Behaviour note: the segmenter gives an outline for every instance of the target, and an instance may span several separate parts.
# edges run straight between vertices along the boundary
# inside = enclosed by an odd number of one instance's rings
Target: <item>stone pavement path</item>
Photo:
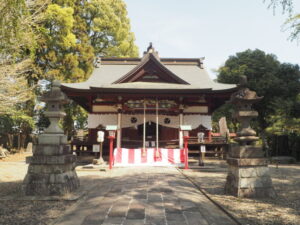
[[[232,220],[223,212],[213,204],[190,182],[175,168],[159,167],[135,167],[133,168],[115,168],[111,171],[107,172],[110,176],[100,182],[95,179],[96,185],[89,193],[86,198],[71,209],[58,220],[56,225],[110,225],[114,224],[127,225],[199,225],[232,225],[237,224]]]

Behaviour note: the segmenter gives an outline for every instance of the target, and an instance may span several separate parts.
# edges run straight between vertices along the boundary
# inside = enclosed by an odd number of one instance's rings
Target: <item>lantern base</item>
[[[96,165],[107,165],[107,164],[102,157],[98,159],[93,159],[93,164]]]
[[[261,147],[253,146],[240,146],[236,144],[230,145],[229,154],[227,159],[228,167],[228,173],[225,188],[225,192],[232,195],[239,197],[259,198],[264,197],[275,197],[276,195],[272,185],[272,181],[269,173],[269,169],[267,165],[267,159],[263,155]]]
[[[70,146],[66,144],[66,136],[62,135],[47,134],[39,135],[39,144],[33,147],[33,156],[26,158],[26,162],[29,163],[28,171],[22,186],[25,195],[34,196],[59,196],[75,191],[79,186],[79,180],[75,171],[76,163],[76,156],[72,154]]]

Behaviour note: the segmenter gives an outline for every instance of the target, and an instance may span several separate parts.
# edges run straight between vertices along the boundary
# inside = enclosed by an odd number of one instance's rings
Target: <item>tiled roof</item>
[[[87,81],[79,83],[62,83],[62,89],[71,89],[81,91],[87,91],[92,89],[111,90],[121,89],[124,90],[128,89],[151,90],[197,90],[224,91],[236,88],[236,85],[230,84],[225,84],[214,82],[210,77],[202,65],[202,59],[198,59],[192,58],[193,59],[177,58],[163,58],[159,59],[155,53],[149,52],[142,58],[101,58],[101,64],[96,68],[95,68],[91,76]],[[153,54],[158,61],[162,64],[162,66],[187,83],[185,84],[164,83],[152,82],[141,82],[115,83],[120,79],[130,72],[136,70],[134,69],[140,66],[147,55]]]

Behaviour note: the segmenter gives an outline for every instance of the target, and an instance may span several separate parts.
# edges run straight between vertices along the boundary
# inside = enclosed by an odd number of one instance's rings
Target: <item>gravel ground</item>
[[[300,165],[280,165],[278,169],[272,165],[270,167],[271,174],[273,182],[277,195],[276,199],[262,199],[258,200],[237,198],[232,196],[225,195],[223,189],[226,177],[226,162],[217,160],[206,160],[206,169],[193,169],[183,172],[197,182],[209,195],[213,199],[223,206],[244,224],[255,225],[300,225]],[[0,200],[0,224],[3,225],[9,224],[20,225],[50,224],[68,208],[74,204],[74,201],[14,201],[10,200],[6,201]],[[27,166],[24,161],[26,155],[21,155],[12,156],[6,161],[0,160],[0,198],[4,196],[18,196],[21,192],[21,183],[27,171]],[[94,176],[104,178],[108,175],[105,172],[99,173],[99,171],[77,171],[81,181],[81,187],[86,188],[92,185]]]
[[[243,224],[256,225],[300,225],[300,165],[279,165],[279,169],[272,165],[269,166],[274,187],[277,194],[277,197],[273,199],[254,199],[238,198],[224,194],[224,188],[227,172],[227,166],[225,161],[213,160],[206,160],[205,169],[192,169],[187,171],[183,171],[186,175],[193,179],[208,195],[231,213]]]

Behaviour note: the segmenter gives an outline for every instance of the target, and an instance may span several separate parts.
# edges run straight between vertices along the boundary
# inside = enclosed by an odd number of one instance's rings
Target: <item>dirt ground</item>
[[[257,225],[300,225],[300,164],[288,165],[279,165],[278,169],[275,165],[269,165],[270,170],[273,183],[277,196],[273,199],[254,199],[238,198],[224,194],[224,188],[227,172],[227,166],[225,161],[215,160],[206,160],[205,168],[201,169],[193,169],[183,172],[191,178],[214,200],[235,216],[242,224]]]
[[[0,159],[0,163],[3,162],[16,162],[25,161],[25,157],[27,156],[31,156],[33,154],[29,153],[24,153],[25,152],[21,153],[17,153],[9,155],[7,156],[9,157],[3,158]]]
[[[206,160],[205,168],[201,169],[197,168],[183,172],[195,181],[207,192],[210,197],[221,205],[236,217],[242,224],[255,225],[300,225],[300,165],[279,165],[279,169],[275,165],[270,165],[270,169],[273,182],[277,195],[275,199],[244,199],[226,195],[224,193],[224,187],[227,167],[225,161],[215,160]],[[32,201],[0,200],[0,224],[14,224],[18,225],[37,224],[50,224],[64,211],[75,203],[75,201]],[[26,154],[19,154],[10,157],[5,160],[0,160],[0,197],[11,196],[18,196],[21,192],[21,183],[27,171],[27,166],[25,163],[25,158]],[[91,185],[94,177],[102,178],[106,176],[105,172],[99,173],[99,171],[77,171],[81,181],[82,188],[86,188]]]
[[[77,202],[75,201],[36,201],[4,200],[0,200],[0,225],[45,225],[51,224],[55,220],[68,208]],[[22,195],[21,184],[27,172],[27,166],[25,163],[25,157],[31,154],[21,154],[17,153],[7,158],[0,160],[0,199],[9,196],[17,197]],[[91,171],[78,171],[77,173],[80,179],[81,185],[79,192],[88,188],[92,185],[94,177],[104,177],[103,172],[102,173]]]

